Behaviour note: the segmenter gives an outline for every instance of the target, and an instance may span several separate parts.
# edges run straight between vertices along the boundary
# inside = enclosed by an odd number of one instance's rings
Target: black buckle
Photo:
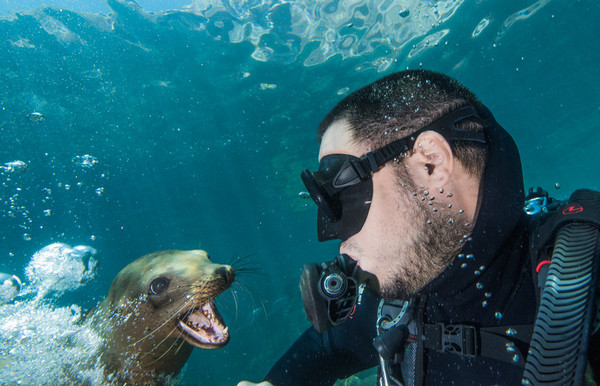
[[[440,351],[452,353],[473,357],[477,355],[479,351],[479,341],[476,328],[473,326],[457,324],[447,324],[449,325],[439,324],[441,328],[441,349]]]

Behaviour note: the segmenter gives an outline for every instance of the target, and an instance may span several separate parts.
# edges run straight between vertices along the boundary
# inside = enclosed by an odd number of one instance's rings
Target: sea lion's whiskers
[[[256,257],[256,254],[249,254],[241,257],[236,253],[234,253],[227,264],[231,266],[233,266],[241,262],[247,262],[249,258],[254,257]]]
[[[184,341],[186,340],[182,340],[181,344],[179,346],[175,352],[176,353],[178,353],[186,342]],[[180,336],[181,338],[181,336],[183,332],[180,332],[179,338]]]
[[[157,331],[173,320],[174,319],[170,318],[163,323],[151,332],[140,339],[133,343],[133,347],[134,346],[151,336]],[[174,316],[176,316],[184,309],[192,303],[193,303],[193,299],[188,302],[184,302],[184,303],[175,313],[174,311]]]
[[[161,344],[165,342],[165,340],[169,338],[173,332],[177,330],[177,327],[174,327],[167,335],[164,339],[159,342],[158,344],[154,345],[152,349],[148,351],[143,355],[138,358],[141,359],[145,357],[157,349]],[[166,350],[163,356],[170,350],[175,343],[172,343],[170,347]],[[154,363],[156,361],[154,361],[150,363]],[[175,341],[173,342],[176,342],[176,338]],[[155,359],[157,360],[161,359],[159,358],[160,359]]]
[[[238,280],[237,280],[233,283],[236,283],[243,291],[249,295],[254,305],[255,303],[256,305],[256,300],[258,300],[260,304],[260,308],[262,309],[266,319],[268,319],[268,317],[265,303],[263,299],[258,295],[249,287],[243,283]]]
[[[238,315],[238,301],[237,294],[234,288],[232,286],[231,291],[232,296],[234,303],[235,308],[234,319],[234,325],[237,321]]]
[[[159,357],[153,361],[148,364],[152,364],[160,360],[166,355],[167,355],[175,345],[180,337],[181,337],[182,333],[180,331],[179,337],[173,341],[173,342],[165,352]],[[151,350],[147,352],[144,356],[140,357],[140,359],[145,357],[147,355],[154,351],[157,347],[172,334],[172,332],[176,330],[174,327],[164,340],[162,341]],[[182,342],[179,347],[175,352],[177,353],[185,342],[185,340],[182,340]]]

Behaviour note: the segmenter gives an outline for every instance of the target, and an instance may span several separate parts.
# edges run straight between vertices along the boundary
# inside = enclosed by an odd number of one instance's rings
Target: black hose
[[[542,296],[524,373],[523,385],[581,385],[583,380],[586,367],[589,337],[593,325],[598,318],[595,305],[598,264],[597,260],[599,230],[596,226],[585,223],[569,223],[559,230]]]

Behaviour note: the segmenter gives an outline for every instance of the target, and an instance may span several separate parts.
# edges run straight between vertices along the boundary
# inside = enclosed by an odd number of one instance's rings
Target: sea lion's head
[[[191,352],[192,346],[211,349],[221,348],[229,342],[229,332],[214,304],[214,298],[232,285],[234,272],[231,266],[212,263],[204,250],[181,251],[172,250],[155,252],[142,257],[127,265],[114,279],[107,297],[94,313],[94,318],[105,334],[106,348],[103,354],[108,370],[120,372],[120,368],[127,367],[129,371],[159,374],[177,374]]]

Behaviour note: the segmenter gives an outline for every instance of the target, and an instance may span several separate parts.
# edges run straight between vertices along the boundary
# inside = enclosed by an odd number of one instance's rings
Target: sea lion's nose
[[[233,271],[230,268],[226,267],[221,267],[217,269],[216,268],[215,274],[220,275],[224,278],[227,283],[231,283],[233,281],[234,275]]]

